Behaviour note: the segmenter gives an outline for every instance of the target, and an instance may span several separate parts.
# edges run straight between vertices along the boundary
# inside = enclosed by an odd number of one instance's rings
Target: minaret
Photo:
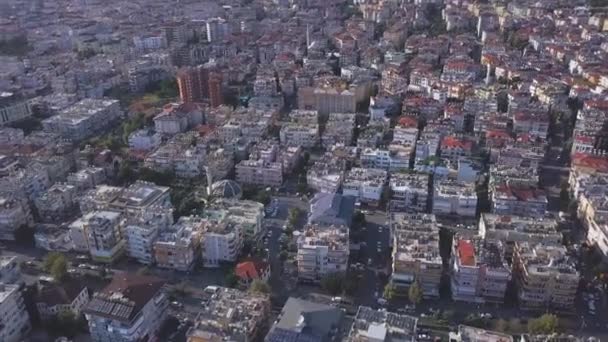
[[[207,196],[209,196],[211,195],[212,187],[212,175],[210,171],[208,166],[205,166],[204,169],[206,174],[207,182]]]
[[[307,24],[306,31],[306,50],[307,52],[310,45],[310,24]]]

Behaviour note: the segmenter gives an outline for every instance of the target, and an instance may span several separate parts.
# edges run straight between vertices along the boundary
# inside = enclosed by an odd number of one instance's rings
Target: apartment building
[[[81,192],[95,187],[105,182],[106,178],[106,174],[104,169],[99,167],[89,166],[67,176],[66,184],[72,185],[76,187],[77,192]]]
[[[209,287],[205,289],[205,297],[193,325],[186,333],[186,342],[227,341],[253,341],[261,339],[262,327],[266,326],[271,314],[271,304],[268,296],[246,292],[235,289],[220,287]]]
[[[576,268],[574,260],[567,254],[567,250],[564,246],[526,241],[515,242],[513,254],[513,271],[518,291],[518,298],[520,306],[526,309],[543,311],[547,310],[574,311],[575,301],[580,279],[580,275]]]
[[[125,251],[125,241],[123,235],[124,217],[120,212],[106,211],[95,211],[86,214],[74,222],[71,226],[80,226],[86,236],[86,241],[90,253],[93,260],[98,262],[111,263],[121,257]]]
[[[31,325],[29,316],[25,306],[23,297],[19,289],[20,285],[10,285],[1,283],[0,286],[0,326],[4,328],[0,330],[0,341],[7,342],[18,342],[25,338],[31,329]]]
[[[378,206],[382,198],[388,176],[387,171],[379,169],[352,168],[351,170],[346,173],[342,186],[342,191],[344,196],[353,196],[363,203],[374,206]]]
[[[154,244],[159,234],[159,232],[171,226],[173,222],[173,210],[160,207],[152,207],[150,211],[144,211],[134,217],[128,219],[124,230],[124,234],[126,241],[126,247],[128,256],[143,264],[153,264],[155,261],[154,248]]]
[[[321,146],[327,149],[336,144],[341,144],[347,146],[351,145],[353,141],[353,136],[355,127],[356,115],[355,113],[330,113],[321,138]]]
[[[140,151],[148,151],[156,148],[161,145],[162,138],[161,134],[157,133],[150,129],[141,129],[133,132],[129,135],[128,140],[128,145],[130,149]]]
[[[75,213],[77,209],[77,201],[76,203],[77,189],[75,186],[64,183],[56,183],[34,200],[34,203],[41,222],[61,222]]]
[[[417,329],[418,318],[412,316],[395,313],[384,310],[375,310],[369,307],[363,306],[359,306],[348,336],[345,340],[347,342],[352,342],[367,341],[371,339],[382,341],[392,341],[396,340],[403,341],[414,341],[418,338]]]
[[[384,169],[391,171],[396,171],[409,169],[411,154],[415,149],[409,149],[403,146],[399,146],[396,144],[388,150],[375,148],[365,148],[361,151],[360,158],[360,163],[362,167]]]
[[[439,215],[454,215],[466,217],[475,217],[477,208],[477,201],[478,201],[474,183],[469,183],[446,179],[446,180],[435,181],[434,188],[432,206],[432,213]]]
[[[149,209],[152,207],[161,207],[168,208],[172,207],[170,197],[170,188],[156,185],[154,183],[142,181],[137,181],[124,189],[109,205],[108,209],[121,212],[127,214],[136,214]]]
[[[10,284],[15,282],[19,279],[21,275],[20,271],[20,267],[16,256],[0,256],[0,283],[6,284]]]
[[[110,99],[95,99],[87,98],[65,109],[58,114],[42,121],[42,125],[45,132],[55,133],[60,135],[64,138],[79,141],[83,140],[104,131],[123,116],[118,100]]]
[[[475,237],[468,239],[455,235],[452,244],[451,271],[451,287],[453,300],[475,303],[503,303],[508,282],[511,278],[511,270],[504,257],[505,246],[501,240],[485,240]]]
[[[480,236],[485,239],[498,240],[505,243],[505,256],[509,261],[512,257],[514,244],[517,242],[527,241],[533,243],[555,244],[556,245],[561,244],[562,238],[562,234],[557,231],[558,224],[555,219],[543,218],[540,219],[527,217],[503,215],[499,215],[488,213],[482,213],[479,222],[478,228]]]
[[[389,182],[390,194],[390,198],[389,207],[391,211],[398,212],[427,212],[428,208],[429,190],[429,174],[401,173],[392,173]]]
[[[194,267],[195,263],[199,256],[201,244],[201,234],[205,221],[201,218],[193,216],[182,217],[171,227],[159,232],[158,236],[153,245],[153,249],[156,266],[163,268],[174,269],[180,271],[189,271]]]
[[[548,200],[545,191],[536,186],[514,185],[508,183],[506,184],[499,184],[492,187],[490,191],[490,196],[492,204],[492,212],[501,215],[512,215],[536,217],[546,216]]]
[[[231,223],[239,226],[242,236],[245,241],[253,241],[260,237],[264,229],[264,205],[258,202],[247,200],[240,200],[236,201],[232,200],[226,200],[222,201],[216,201],[215,205],[226,213],[224,218],[225,222]],[[212,211],[214,207],[209,207],[208,210]]]
[[[320,143],[319,132],[319,128],[318,123],[289,122],[281,126],[280,135],[280,139],[281,145],[306,148],[311,148],[316,146]]]
[[[345,169],[345,165],[342,163],[333,159],[330,155],[325,154],[323,159],[316,161],[306,174],[307,182],[308,187],[319,192],[336,192],[340,187],[344,179]]]
[[[55,225],[57,224],[40,224],[36,226],[36,231],[34,235],[35,245],[36,247],[46,251],[53,251],[68,252],[73,250],[74,246],[70,234],[70,226],[67,224]],[[85,242],[84,252],[88,250]],[[82,240],[85,241],[84,236],[82,236]]]
[[[65,313],[70,313],[79,318],[82,311],[90,299],[89,289],[78,280],[71,279],[60,283],[54,283],[39,285],[38,291],[35,300],[36,308],[40,317],[44,321],[48,321],[52,318]]]
[[[439,297],[439,285],[443,268],[439,247],[439,230],[434,215],[424,214],[394,214],[391,220],[391,234],[393,242],[392,259],[392,274],[389,282],[395,287],[398,294],[407,295],[407,291],[412,284],[417,283],[422,290],[424,297],[435,298]]]
[[[349,253],[349,232],[347,226],[329,226],[309,225],[304,228],[303,234],[297,238],[297,246],[298,250],[297,255],[298,279],[303,282],[311,282],[316,283],[320,281],[324,276],[335,273],[346,273]]]
[[[103,184],[89,190],[82,195],[79,200],[79,205],[81,213],[86,213],[91,212],[97,210],[104,210],[108,209],[111,202],[118,198],[118,197],[122,192],[124,188],[119,187],[104,185]]]
[[[283,167],[281,163],[277,162],[268,162],[260,159],[258,160],[243,160],[236,165],[236,179],[239,183],[253,185],[275,187],[281,186],[283,182]]]
[[[155,131],[161,134],[172,135],[183,132],[204,122],[204,114],[200,105],[193,103],[171,103],[164,106],[162,111],[154,117],[154,121]]]
[[[242,249],[244,241],[243,230],[239,224],[225,221],[218,222],[207,222],[201,240],[201,250],[203,265],[206,267],[219,267],[221,263],[228,262],[235,262]]]
[[[91,300],[85,307],[83,311],[87,320],[92,341],[97,342],[136,341],[152,337],[159,330],[168,314],[168,300],[163,291],[164,281],[154,277],[123,273],[114,276],[112,282],[100,291],[94,294]]]
[[[0,195],[0,240],[7,240],[11,241],[15,239],[14,233],[16,229],[22,226],[31,226],[34,222],[31,211],[26,199],[19,197],[14,194],[4,193]]]
[[[449,341],[454,342],[472,342],[476,341],[493,342],[514,342],[513,336],[504,333],[468,326],[462,325],[458,325],[458,332],[449,332]]]

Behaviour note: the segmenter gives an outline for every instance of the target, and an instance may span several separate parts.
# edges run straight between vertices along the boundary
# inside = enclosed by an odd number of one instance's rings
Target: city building
[[[154,117],[154,127],[156,132],[160,134],[172,135],[183,132],[204,122],[204,115],[201,106],[195,103],[171,103],[164,106],[162,111]]]
[[[439,215],[454,215],[466,217],[475,217],[477,209],[477,194],[474,183],[468,183],[455,180],[441,180],[439,181],[435,181],[432,205],[432,213]]]
[[[420,287],[425,298],[437,298],[439,294],[439,286],[443,269],[439,248],[439,230],[434,215],[426,214],[393,214],[390,223],[393,243],[392,258],[392,273],[389,281],[398,295],[407,295],[409,287],[416,282]]]
[[[349,232],[347,227],[343,226],[332,226],[310,225],[305,227],[303,233],[297,238],[297,246],[298,250],[297,255],[298,279],[303,282],[310,282],[317,283],[325,276],[336,273],[345,273],[347,269],[349,250]]]
[[[228,262],[235,262],[242,249],[244,242],[243,230],[240,224],[226,220],[219,222],[207,222],[201,241],[201,250],[203,265],[206,267],[219,267],[221,263]]]
[[[508,282],[511,278],[511,270],[504,257],[504,243],[499,240],[484,240],[476,237],[468,239],[456,235],[453,240],[452,246],[451,269],[451,278],[452,300],[476,303],[503,303]]]
[[[186,342],[227,341],[254,341],[261,338],[262,329],[267,323],[270,317],[271,306],[269,297],[229,288],[210,286],[204,290],[204,298],[202,306],[194,320],[194,324],[186,333]]]
[[[149,129],[141,129],[133,132],[129,134],[128,141],[129,148],[133,150],[148,151],[157,148],[161,143],[162,138],[161,135]]]
[[[153,337],[160,328],[168,313],[168,300],[162,289],[166,282],[154,277],[130,274],[126,273],[121,273],[114,276],[111,283],[100,291],[94,294],[90,301],[83,310],[87,320],[92,341],[97,342],[137,341]]]
[[[236,165],[236,179],[239,183],[243,184],[274,187],[280,187],[283,182],[283,167],[281,163],[277,162],[268,162],[261,159],[256,160],[243,160]]]
[[[79,318],[82,311],[90,299],[89,289],[78,280],[71,279],[60,283],[46,283],[39,286],[38,293],[35,299],[36,308],[40,317],[44,321],[48,321],[52,318],[66,313],[70,313]]]
[[[355,127],[356,115],[355,113],[330,113],[324,128],[323,134],[321,138],[321,146],[327,149],[336,144],[341,144],[347,146],[352,144]]]
[[[31,211],[26,199],[14,195],[14,194],[5,193],[0,195],[0,240],[15,240],[14,231],[23,226],[32,226],[34,222]]]
[[[580,275],[576,268],[574,259],[568,255],[567,249],[561,245],[546,244],[527,241],[515,242],[513,250],[513,273],[518,292],[519,307],[530,310],[545,311],[549,309],[565,312],[575,312],[575,301],[580,279]]]
[[[122,214],[118,212],[108,211],[93,211],[86,214],[82,217],[73,222],[70,226],[70,235],[76,251],[88,251],[91,255],[92,259],[98,262],[111,263],[123,255],[125,251],[125,242],[123,235],[124,218]]]
[[[310,207],[308,221],[309,224],[327,225],[350,226],[355,210],[355,197],[342,195],[337,193],[318,192],[310,201]]]
[[[208,99],[211,107],[217,107],[223,103],[222,94],[222,73],[212,65],[199,65],[194,67],[184,67],[178,70],[177,75],[177,82],[181,101],[185,103],[202,102]]]
[[[257,281],[268,282],[271,272],[270,265],[267,261],[259,260],[254,258],[250,258],[241,262],[236,265],[235,270],[235,274],[239,279],[239,283],[246,286],[257,280]]]
[[[19,289],[19,285],[11,285],[0,283],[0,326],[3,327],[0,331],[0,341],[7,342],[18,342],[23,340],[27,335],[31,329],[31,325],[29,316],[25,306],[23,297]]]
[[[360,306],[357,311],[350,331],[345,341],[349,342],[372,341],[415,341],[417,338],[417,328],[418,318],[406,315],[389,312],[385,310],[375,310],[369,307],[364,306]]]
[[[353,168],[346,173],[342,186],[343,196],[352,196],[358,199],[362,203],[378,207],[383,197],[385,185],[388,177],[387,171],[378,169],[373,169]]]
[[[99,167],[89,166],[78,171],[74,173],[70,173],[67,177],[66,184],[72,185],[76,187],[77,192],[81,192],[95,187],[105,182],[106,178],[106,173],[104,169]]]
[[[80,141],[90,137],[96,134],[102,133],[123,116],[118,100],[110,99],[84,99],[79,102],[65,109],[58,114],[42,121],[44,131],[59,134],[65,138]]]
[[[190,271],[194,266],[199,256],[201,234],[201,230],[204,223],[203,219],[193,216],[183,216],[172,226],[160,232],[156,240],[153,245],[154,259],[157,267],[173,269],[180,271]]]
[[[154,248],[154,244],[159,234],[159,232],[171,226],[173,222],[173,213],[171,209],[154,207],[152,211],[144,211],[137,215],[133,218],[129,218],[124,230],[124,235],[127,243],[126,247],[128,256],[143,264],[153,264],[155,261]]]
[[[76,200],[77,190],[75,186],[64,183],[56,183],[47,190],[40,196],[35,199],[34,203],[37,210],[38,216],[41,222],[62,222],[76,212],[78,207]]]
[[[55,224],[40,224],[36,226],[34,236],[35,246],[46,251],[50,251],[67,252],[71,251],[74,247],[70,234],[70,226],[66,224],[57,225]],[[86,250],[88,250],[86,244],[84,244]]]
[[[541,243],[555,245],[561,244],[562,238],[562,234],[557,230],[558,224],[555,219],[546,218],[536,219],[538,218],[503,215],[497,215],[489,213],[482,213],[478,225],[479,236],[485,239],[502,241],[505,245],[505,256],[508,260],[512,258],[513,248],[514,243],[519,242]]]
[[[474,327],[462,325],[458,325],[458,332],[449,332],[449,341],[454,342],[474,342],[478,341],[491,342],[515,342],[513,336],[507,334]]]
[[[290,297],[283,307],[276,322],[271,328],[264,341],[269,342],[300,341],[316,341],[338,342],[341,338],[340,328],[345,316],[342,310],[336,307],[296,298]]]
[[[14,283],[19,279],[21,275],[20,268],[18,261],[17,256],[0,256],[0,283],[6,284],[10,284]]]
[[[389,207],[391,211],[396,212],[404,211],[405,212],[427,212],[428,208],[429,192],[429,174],[403,173],[392,173],[389,181],[390,197]]]
[[[494,185],[490,191],[490,195],[492,206],[492,212],[501,215],[511,215],[537,217],[542,217],[546,215],[548,200],[544,190],[540,189],[536,186],[521,186],[508,184]]]

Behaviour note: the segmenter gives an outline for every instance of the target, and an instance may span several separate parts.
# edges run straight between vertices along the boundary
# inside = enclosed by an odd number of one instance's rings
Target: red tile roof
[[[575,153],[572,157],[572,165],[576,167],[588,168],[593,169],[596,171],[604,173],[608,173],[608,158],[600,156],[584,153]]]
[[[261,261],[252,259],[250,260],[244,261],[236,265],[235,272],[236,276],[243,280],[251,280],[260,279],[269,267],[268,263]]]
[[[468,150],[470,151],[472,149],[473,145],[471,141],[467,141],[453,136],[448,136],[444,137],[441,143],[441,149],[454,149],[459,148],[464,150]]]
[[[475,249],[471,241],[467,240],[458,240],[457,249],[460,260],[462,265],[467,266],[475,266],[476,262],[475,261]]]

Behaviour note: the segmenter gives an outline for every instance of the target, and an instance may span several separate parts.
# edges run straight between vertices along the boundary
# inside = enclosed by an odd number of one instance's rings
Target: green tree
[[[63,281],[65,278],[67,274],[67,270],[68,266],[67,261],[65,257],[61,256],[62,257],[57,258],[52,264],[50,268],[50,273],[55,280],[58,281]]]
[[[409,287],[408,294],[408,298],[410,302],[416,305],[420,303],[423,299],[423,294],[422,290],[417,282],[415,282]]]
[[[384,287],[383,296],[384,298],[389,301],[395,298],[396,292],[395,286],[391,283],[390,282]]]
[[[553,314],[544,314],[537,318],[528,321],[528,333],[535,334],[551,334],[557,332],[559,325],[559,320],[557,316]]]
[[[250,285],[249,290],[250,292],[260,294],[270,294],[271,290],[270,286],[265,282],[260,280],[254,280]]]
[[[503,319],[499,319],[495,324],[495,328],[493,328],[497,331],[505,333],[509,331],[509,322]]]
[[[362,212],[358,210],[357,210],[354,215],[353,218],[353,226],[358,228],[364,226],[366,222],[365,214]]]
[[[337,295],[341,293],[343,288],[343,281],[344,279],[342,275],[338,273],[334,273],[327,275],[321,279],[321,287],[331,295]]]
[[[235,288],[238,284],[239,280],[235,273],[234,272],[230,272],[230,273],[226,275],[225,280],[226,287],[233,288]]]
[[[296,225],[301,212],[300,209],[296,208],[293,208],[289,209],[288,217],[288,221],[289,225],[294,226]]]

